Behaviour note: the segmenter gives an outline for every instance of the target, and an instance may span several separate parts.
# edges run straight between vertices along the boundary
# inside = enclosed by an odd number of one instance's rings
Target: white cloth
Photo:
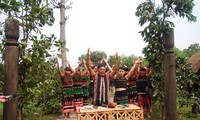
[[[104,78],[105,77],[101,77],[100,84],[100,95],[99,99],[100,103],[103,102],[105,102],[105,86],[106,88]],[[101,101],[102,99],[103,97],[103,101]]]

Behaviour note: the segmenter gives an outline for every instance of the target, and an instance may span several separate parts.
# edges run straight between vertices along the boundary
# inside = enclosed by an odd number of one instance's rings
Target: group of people
[[[109,94],[110,81],[114,81],[115,88],[114,101],[115,102],[120,105],[126,105],[131,104],[138,103],[141,108],[145,107],[147,104],[147,110],[148,116],[151,111],[151,97],[147,91],[147,87],[149,87],[149,81],[151,77],[152,73],[152,69],[142,67],[142,63],[141,59],[135,60],[133,65],[130,69],[127,67],[121,67],[118,61],[118,55],[116,52],[115,59],[115,64],[111,68],[104,57],[102,61],[107,64],[99,64],[98,66],[94,67],[91,60],[90,55],[90,49],[88,49],[87,56],[87,61],[81,60],[77,68],[73,70],[69,63],[69,61],[64,73],[61,72],[60,67],[57,61],[58,66],[58,70],[61,78],[63,87],[62,88],[62,111],[66,117],[70,118],[70,113],[78,107],[86,105],[90,103],[96,106],[106,106],[110,103]]]

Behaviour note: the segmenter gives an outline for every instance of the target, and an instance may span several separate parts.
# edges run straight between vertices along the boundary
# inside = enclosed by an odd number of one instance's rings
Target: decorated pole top
[[[14,19],[9,18],[5,20],[5,35],[8,41],[6,42],[17,43],[19,36],[19,21]]]
[[[166,51],[167,49],[166,53],[168,50],[168,52],[172,51],[169,49],[173,49],[174,45],[174,29],[172,28],[168,34],[164,34],[164,47]]]

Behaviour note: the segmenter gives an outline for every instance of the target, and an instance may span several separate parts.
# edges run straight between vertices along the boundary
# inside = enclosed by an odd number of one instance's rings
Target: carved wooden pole
[[[5,52],[5,61],[4,72],[5,77],[4,82],[4,95],[17,94],[18,88],[18,58],[19,60],[18,51],[19,51],[18,48],[19,28],[19,21],[12,19],[6,19],[5,24],[5,33],[6,37]],[[15,98],[6,102],[5,102],[3,110],[3,120],[17,120],[17,104],[18,100],[16,96]]]
[[[175,63],[175,58],[173,49],[174,45],[174,33],[173,28],[169,34],[164,34],[164,46],[165,50],[164,61],[164,68],[165,74],[164,78],[165,80],[164,84],[165,96],[165,120],[176,120],[176,80]]]

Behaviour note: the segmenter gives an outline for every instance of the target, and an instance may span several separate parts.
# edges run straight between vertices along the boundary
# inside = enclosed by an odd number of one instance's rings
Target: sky
[[[86,54],[89,47],[91,51],[99,50],[97,51],[103,51],[108,55],[114,55],[117,51],[119,55],[130,55],[143,56],[142,50],[146,45],[143,40],[141,36],[138,32],[142,30],[142,29],[138,23],[138,19],[135,15],[136,9],[141,0],[73,0],[72,9],[66,11],[66,15],[70,18],[66,22],[66,39],[67,43],[66,47],[70,50],[67,54],[67,58],[72,66],[76,68],[78,59],[82,54]],[[175,25],[174,34],[175,46],[181,50],[185,49],[191,44],[200,43],[200,12],[198,12],[200,7],[200,0],[194,0],[195,6],[193,10],[193,14],[197,17],[197,22],[188,22],[187,19],[176,17],[172,19]],[[46,27],[47,31],[52,30],[51,32],[59,36],[59,18],[60,20],[59,10],[55,10],[56,12],[55,16],[56,18],[55,25],[52,27]]]
[[[78,59],[82,54],[86,54],[89,47],[91,51],[103,51],[108,55],[114,55],[117,51],[119,55],[129,55],[142,56],[142,50],[146,45],[143,40],[141,36],[138,32],[142,30],[142,29],[138,23],[139,19],[135,16],[136,8],[142,0],[70,0],[73,1],[72,9],[66,11],[66,15],[70,18],[66,22],[66,40],[67,42],[66,47],[70,50],[67,54],[67,58],[74,69],[77,65]],[[193,14],[197,17],[197,22],[188,22],[186,18],[185,19],[177,17],[172,19],[175,25],[174,34],[175,46],[181,50],[185,49],[191,44],[200,43],[200,12],[198,12],[200,7],[200,0],[194,0],[195,6],[193,10]],[[60,32],[60,26],[59,22],[60,18],[59,9],[56,9],[54,13],[56,20],[53,26],[46,26],[43,31],[47,34],[55,34],[59,40]]]

